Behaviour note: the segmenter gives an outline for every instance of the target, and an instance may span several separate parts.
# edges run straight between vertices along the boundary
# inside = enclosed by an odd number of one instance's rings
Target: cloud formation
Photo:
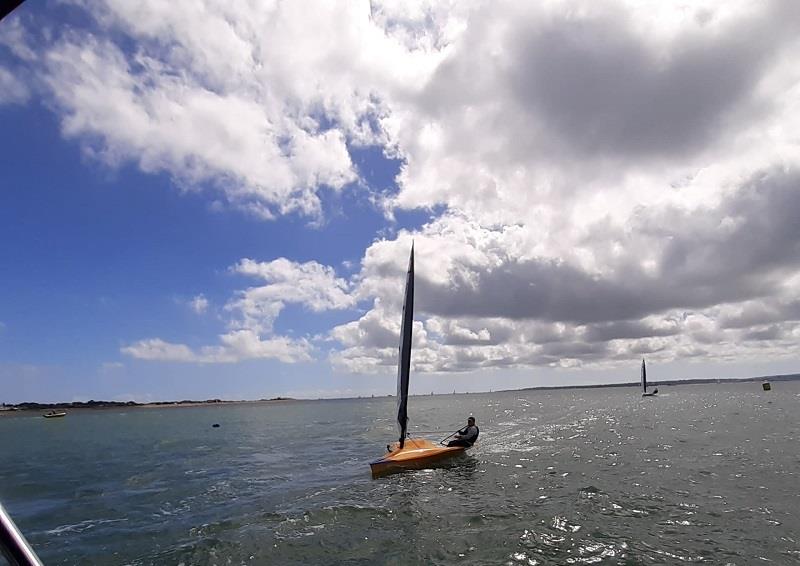
[[[8,70],[0,66],[0,105],[26,102],[29,96],[29,90],[25,84],[19,80]]]
[[[281,214],[320,215],[320,193],[339,190],[358,179],[347,146],[384,144],[387,140],[377,121],[387,112],[385,90],[401,93],[417,88],[434,64],[438,50],[415,44],[409,32],[416,18],[425,19],[424,12],[402,22],[393,9],[361,3],[343,2],[309,7],[299,3],[225,5],[209,1],[184,5],[147,2],[135,5],[109,0],[88,6],[77,1],[72,8],[84,8],[94,25],[84,27],[23,25],[14,17],[3,42],[14,54],[61,116],[63,135],[81,142],[86,153],[114,167],[130,161],[146,172],[167,172],[184,190],[212,186],[225,203],[268,219]]]
[[[122,353],[134,358],[153,361],[205,363],[234,363],[251,359],[274,359],[287,363],[293,363],[311,360],[310,345],[306,340],[295,340],[280,336],[263,339],[255,332],[250,330],[236,330],[220,336],[220,346],[203,346],[195,350],[184,344],[170,343],[158,338],[144,339],[120,349]]]
[[[663,359],[770,359],[797,354],[800,274],[800,148],[796,132],[800,130],[800,9],[790,0],[716,2],[564,1],[522,5],[515,2],[345,2],[308,7],[300,2],[249,5],[196,2],[189,6],[107,0],[93,7],[90,30],[66,29],[38,35],[17,21],[0,41],[15,66],[28,66],[35,78],[29,85],[0,68],[0,84],[23,85],[13,101],[24,102],[30,89],[41,89],[60,117],[64,135],[81,143],[88,154],[112,166],[130,161],[146,172],[167,172],[184,190],[208,189],[232,206],[270,219],[282,214],[320,215],[322,194],[359,182],[350,154],[353,147],[378,146],[403,163],[395,191],[378,195],[388,210],[425,209],[438,212],[427,224],[368,245],[358,271],[349,280],[317,262],[240,260],[230,272],[260,281],[234,294],[223,309],[227,325],[216,345],[193,347],[152,338],[125,347],[124,352],[138,358],[212,363],[264,357],[295,361],[318,355],[310,340],[275,335],[275,322],[289,304],[301,305],[309,315],[332,310],[351,312],[353,318],[325,335],[334,366],[349,371],[378,371],[395,365],[404,266],[412,237],[417,242],[418,270],[415,366],[422,371],[446,371],[535,366],[615,365],[646,354]]]
[[[195,313],[199,314],[203,314],[207,311],[209,304],[208,300],[202,293],[192,298],[189,302],[189,306]]]
[[[349,292],[349,284],[344,280],[336,277],[334,270],[314,262],[299,263],[282,258],[269,262],[258,262],[251,259],[243,259],[230,269],[231,273],[261,280],[263,284],[240,291],[224,306],[229,331],[219,336],[219,344],[202,346],[196,350],[185,344],[167,342],[160,338],[143,339],[120,349],[124,354],[139,359],[178,362],[216,363],[233,363],[250,359],[275,359],[288,363],[312,360],[313,349],[309,339],[276,335],[273,330],[275,320],[287,304],[298,304],[311,312],[344,309],[354,305],[354,298]],[[206,311],[208,302],[202,294],[194,298],[190,304],[199,313]]]
[[[794,170],[772,169],[743,182],[715,207],[688,209],[665,207],[642,210],[624,227],[602,222],[582,227],[585,234],[577,243],[581,252],[554,258],[524,251],[528,235],[524,227],[487,227],[459,215],[445,215],[414,235],[417,252],[417,320],[424,321],[425,335],[419,346],[431,350],[421,366],[433,371],[472,370],[480,367],[543,365],[611,364],[647,353],[669,360],[697,356],[727,360],[762,355],[781,357],[798,353],[794,341],[800,333],[800,317],[796,297],[800,280],[800,232],[792,219],[800,208],[800,174]],[[374,347],[373,364],[392,366],[388,336],[373,344],[370,336],[385,336],[387,327],[398,333],[401,256],[410,246],[410,233],[396,242],[378,242],[366,252],[359,291],[367,296],[386,297],[358,321],[338,327],[332,334],[346,349],[334,357],[339,364],[368,367],[367,345]]]

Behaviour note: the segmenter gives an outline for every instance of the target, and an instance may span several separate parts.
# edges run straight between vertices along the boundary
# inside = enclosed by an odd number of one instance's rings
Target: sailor
[[[456,433],[456,438],[448,443],[447,447],[471,447],[477,439],[479,434],[479,429],[476,425],[474,416],[470,416],[467,422],[467,426]]]

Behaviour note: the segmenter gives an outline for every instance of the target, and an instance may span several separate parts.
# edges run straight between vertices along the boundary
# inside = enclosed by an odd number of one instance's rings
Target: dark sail
[[[414,249],[412,244],[407,277],[402,319],[398,370],[397,391],[398,413],[398,426],[400,434],[399,441],[400,448],[404,447],[404,442],[406,435],[408,417],[407,412],[407,407],[410,367],[413,318],[414,286]]]
[[[641,371],[641,375],[642,393],[646,393],[647,384],[646,375],[646,370],[645,361],[643,358],[642,362]]]

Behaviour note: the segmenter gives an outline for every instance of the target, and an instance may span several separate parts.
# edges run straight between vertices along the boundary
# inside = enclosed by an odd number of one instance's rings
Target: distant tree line
[[[156,406],[190,405],[203,404],[236,403],[249,401],[226,401],[216,398],[214,399],[200,400],[158,401],[143,403],[132,401],[99,401],[93,400],[85,401],[50,403],[25,402],[14,404],[0,404],[3,410],[49,410],[53,409],[100,408]],[[260,399],[259,402],[272,401],[293,401],[293,398],[280,396],[268,399]]]
[[[205,404],[222,403],[222,399],[211,399],[200,401],[192,400],[170,401],[161,401],[145,403],[140,403],[133,401],[100,401],[90,400],[85,402],[79,401],[67,403],[63,402],[57,403],[46,403],[26,402],[8,405],[3,406],[26,410],[60,409],[79,408],[96,408],[119,407],[126,407],[150,405],[170,405],[193,404]]]

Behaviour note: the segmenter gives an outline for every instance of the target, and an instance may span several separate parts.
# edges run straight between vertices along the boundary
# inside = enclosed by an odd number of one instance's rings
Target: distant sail
[[[641,371],[641,377],[642,393],[646,393],[647,386],[646,371],[645,361],[643,358],[642,362]]]
[[[412,340],[414,289],[414,248],[412,243],[408,270],[401,326],[401,335],[399,351],[398,378],[397,383],[398,415],[399,443],[400,449],[404,447],[408,421],[407,408]]]

